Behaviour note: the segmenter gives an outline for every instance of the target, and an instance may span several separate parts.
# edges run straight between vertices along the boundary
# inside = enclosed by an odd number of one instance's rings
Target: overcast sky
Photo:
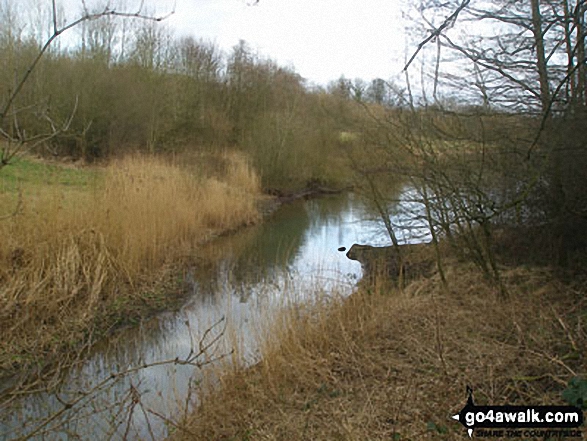
[[[282,64],[292,64],[301,75],[311,81],[322,83],[335,79],[344,74],[348,78],[361,77],[368,80],[377,77],[387,78],[401,70],[401,63],[404,57],[404,30],[401,24],[400,0],[261,0],[256,6],[249,6],[242,0],[177,0],[176,13],[169,21],[171,26],[181,32],[216,40],[221,47],[230,48],[243,38],[262,53],[274,58]],[[166,3],[173,5],[173,1],[160,1]]]
[[[257,5],[251,6],[244,0],[158,0],[152,0],[146,3],[156,7],[158,13],[162,14],[173,9],[175,3],[175,14],[166,21],[177,35],[189,35],[214,41],[223,49],[227,51],[243,39],[265,56],[276,60],[279,64],[293,66],[304,78],[316,83],[324,84],[343,75],[352,79],[358,77],[368,80],[378,77],[387,79],[399,73],[404,56],[404,30],[401,21],[401,0],[260,0]],[[128,5],[139,5],[141,0],[126,0]],[[69,5],[75,0],[66,0]]]

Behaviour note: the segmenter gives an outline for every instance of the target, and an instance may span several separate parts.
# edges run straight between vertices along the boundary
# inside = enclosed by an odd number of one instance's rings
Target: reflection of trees
[[[319,228],[333,224],[337,225],[341,223],[343,213],[350,211],[352,205],[356,204],[348,197],[338,195],[334,196],[328,197],[323,197],[306,201],[305,206],[305,210],[307,211],[310,223],[309,227],[310,231],[314,231]]]
[[[202,264],[195,275],[199,285],[204,288],[207,283],[212,291],[219,283],[224,284],[229,279],[231,284],[235,286],[254,283],[271,278],[291,265],[294,259],[303,243],[304,234],[310,225],[310,217],[304,202],[300,201],[282,207],[266,222],[242,231],[237,234],[218,239],[201,249],[200,254]]]
[[[217,239],[199,251],[200,263],[194,275],[195,292],[208,296],[221,293],[227,288],[242,302],[246,302],[257,286],[261,283],[266,287],[281,283],[285,274],[296,265],[296,260],[308,240],[323,235],[325,230],[332,227],[337,228],[349,222],[349,218],[360,220],[361,237],[371,229],[371,220],[373,232],[377,234],[367,243],[380,244],[381,219],[372,206],[362,199],[351,195],[336,195],[305,201],[299,201],[283,206],[265,223],[243,230],[233,235]],[[388,186],[390,218],[392,223],[404,222],[400,219],[401,209],[394,205],[403,197],[402,186],[396,183],[394,187]]]

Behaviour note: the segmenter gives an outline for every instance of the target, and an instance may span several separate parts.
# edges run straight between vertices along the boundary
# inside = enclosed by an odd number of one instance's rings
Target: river
[[[258,359],[259,339],[268,315],[277,308],[308,300],[318,292],[345,295],[351,293],[361,276],[360,263],[348,259],[338,248],[349,247],[354,243],[385,245],[389,242],[382,224],[354,194],[344,194],[286,204],[261,224],[215,240],[201,249],[196,261],[201,263],[185,273],[189,291],[186,302],[178,311],[160,314],[138,326],[122,330],[109,340],[98,345],[82,366],[69,371],[59,392],[29,394],[0,410],[0,439],[10,440],[35,434],[32,439],[62,440],[73,439],[162,439],[185,412],[189,412],[197,401],[192,386],[202,379],[202,370],[170,361],[188,359],[191,350],[197,350],[204,334],[208,343],[223,331],[218,342],[199,361],[226,355],[235,348],[237,354],[222,360],[250,364]],[[117,375],[135,367],[137,371],[127,375]],[[164,364],[143,368],[139,367],[168,360]],[[397,208],[394,215],[401,222],[402,213]],[[70,409],[63,403],[74,403]],[[205,332],[219,322],[209,333]]]

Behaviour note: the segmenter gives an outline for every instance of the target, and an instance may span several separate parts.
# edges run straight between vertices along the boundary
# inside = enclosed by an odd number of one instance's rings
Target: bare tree
[[[19,121],[21,113],[30,109],[15,107],[16,100],[38,66],[40,61],[50,48],[63,33],[83,23],[111,17],[126,17],[159,22],[171,15],[174,11],[162,16],[155,16],[143,13],[143,1],[136,11],[129,11],[119,10],[111,7],[109,2],[104,6],[94,11],[89,10],[84,0],[82,0],[83,11],[80,17],[68,23],[61,23],[56,0],[51,1],[51,31],[49,36],[42,44],[37,54],[21,76],[16,81],[13,89],[9,91],[8,95],[1,107],[0,114],[0,136],[4,141],[0,150],[0,169],[8,164],[19,153],[25,149],[47,141],[68,130],[76,111],[77,104],[74,105],[71,114],[62,121],[55,121],[48,112],[46,108],[37,108],[33,109],[40,119],[45,121],[45,129],[36,133],[30,134],[26,127],[22,127]],[[107,50],[111,41],[111,37],[102,42]],[[112,34],[107,32],[106,36]]]
[[[509,1],[472,3],[466,1],[432,2],[421,2],[415,9],[420,42],[405,64],[407,96],[404,107],[389,108],[381,115],[365,104],[365,109],[375,123],[376,130],[386,135],[369,135],[369,149],[380,166],[369,171],[368,182],[376,173],[400,176],[419,192],[435,244],[438,237],[444,237],[461,256],[473,261],[499,290],[503,298],[506,294],[495,253],[495,230],[505,225],[554,222],[567,245],[568,229],[577,218],[587,219],[587,198],[578,181],[585,176],[579,164],[587,163],[586,144],[567,134],[584,122],[584,42],[584,2],[565,3],[534,0],[527,3]],[[421,86],[416,99],[408,70],[421,58]],[[461,23],[477,25],[480,33],[466,34],[457,32]],[[482,33],[484,22],[500,32]],[[432,102],[428,99],[427,88],[433,89]],[[372,192],[373,196],[382,199],[381,192]],[[548,215],[549,205],[555,214]]]

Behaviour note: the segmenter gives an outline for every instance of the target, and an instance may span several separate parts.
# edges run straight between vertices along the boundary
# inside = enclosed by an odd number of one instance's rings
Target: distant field
[[[0,192],[15,191],[20,187],[24,189],[33,186],[58,185],[66,187],[70,186],[75,187],[85,187],[96,184],[103,176],[103,170],[93,167],[82,167],[48,163],[34,158],[24,157],[17,158],[7,166],[0,170]]]

